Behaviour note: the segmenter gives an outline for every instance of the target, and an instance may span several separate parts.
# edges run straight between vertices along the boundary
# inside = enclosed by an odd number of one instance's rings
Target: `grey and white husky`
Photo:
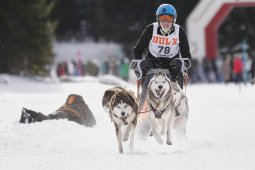
[[[149,121],[151,128],[151,135],[153,135],[159,144],[163,144],[163,140],[159,137],[166,134],[167,138],[166,142],[169,146],[170,145],[172,144],[171,137],[171,128],[176,118],[173,110],[172,99],[172,88],[170,79],[169,79],[165,73],[164,73],[158,72],[160,73],[155,73],[149,84],[148,89],[147,103],[149,108]]]
[[[127,141],[130,133],[130,141],[129,145],[130,149],[134,149],[134,133],[137,123],[137,112],[138,108],[137,101],[135,97],[133,92],[126,89],[122,87],[116,86],[105,91],[102,101],[102,105],[104,109],[109,115],[112,121],[114,122],[116,135],[118,143],[119,153],[123,153],[122,136],[122,131],[124,131],[124,136],[123,141]]]
[[[188,118],[189,112],[188,98],[187,97],[185,94],[181,89],[177,83],[172,83],[172,91],[173,101],[172,101],[174,109],[174,112],[178,112],[178,113],[180,116],[176,118],[176,119],[173,126],[177,131],[179,135],[183,136],[181,137],[186,137],[186,126]]]

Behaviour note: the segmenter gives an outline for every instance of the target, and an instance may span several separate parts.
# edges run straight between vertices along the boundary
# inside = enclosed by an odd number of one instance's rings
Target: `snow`
[[[108,116],[104,111],[101,105],[101,101],[104,91],[109,88],[114,86],[118,80],[116,77],[96,78],[88,78],[81,81],[61,83],[47,81],[43,82],[9,75],[0,75],[0,170],[24,169],[28,170],[41,169],[59,169],[63,170],[76,169],[91,169],[96,170],[109,169],[113,170],[138,169],[161,169],[184,170],[255,170],[255,165],[254,161],[255,155],[255,128],[254,124],[255,120],[255,93],[254,86],[248,85],[242,85],[240,89],[236,84],[209,84],[187,85],[186,93],[189,99],[190,111],[187,127],[187,140],[180,140],[173,135],[173,145],[169,146],[164,143],[164,145],[158,145],[153,137],[149,137],[145,140],[140,139],[138,133],[135,134],[135,150],[131,152],[128,148],[128,143],[124,143],[124,154],[119,154],[113,125]],[[52,113],[64,103],[67,97],[71,93],[79,94],[83,96],[85,101],[96,118],[97,124],[94,128],[88,128],[67,120],[50,120],[38,123],[26,124],[19,124],[22,106],[46,114]],[[117,84],[121,84],[136,92],[136,85],[127,83],[120,81]],[[101,82],[106,79],[107,85]],[[113,83],[108,82],[112,79]]]

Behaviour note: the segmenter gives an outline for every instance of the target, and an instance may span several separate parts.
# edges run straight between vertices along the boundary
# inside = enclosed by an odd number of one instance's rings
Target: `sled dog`
[[[149,113],[148,114],[149,118],[149,122],[151,126],[151,130],[150,135],[153,135],[159,144],[163,144],[163,141],[160,136],[166,134],[167,138],[166,142],[169,146],[170,145],[172,144],[171,137],[171,128],[175,120],[175,115],[173,110],[172,101],[172,90],[170,78],[169,79],[165,72],[158,72],[160,73],[155,73],[151,80],[150,81],[148,88],[148,94],[147,101],[149,109]]]
[[[188,99],[185,94],[181,89],[177,83],[172,83],[172,88],[173,104],[175,115],[177,111],[178,112],[180,116],[176,118],[176,119],[173,126],[181,136],[186,137],[186,125],[189,113],[189,110]]]
[[[124,141],[127,141],[130,133],[130,141],[129,145],[130,149],[134,149],[134,133],[137,123],[137,116],[138,104],[133,92],[119,86],[115,86],[115,87],[109,89],[105,91],[102,101],[102,105],[104,109],[109,115],[111,119],[114,123],[116,135],[118,143],[119,153],[123,153],[122,137],[122,135],[124,135],[123,138]],[[121,134],[123,130],[125,134]]]

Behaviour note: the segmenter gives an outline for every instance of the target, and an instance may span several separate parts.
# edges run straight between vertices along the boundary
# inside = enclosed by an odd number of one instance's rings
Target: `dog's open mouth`
[[[165,91],[166,90],[159,89],[161,90],[155,90],[158,97],[162,97],[164,95]]]

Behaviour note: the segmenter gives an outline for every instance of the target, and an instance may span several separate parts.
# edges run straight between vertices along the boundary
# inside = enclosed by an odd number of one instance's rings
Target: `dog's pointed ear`
[[[152,83],[154,81],[151,81],[155,79],[155,77],[153,77],[149,83],[146,90],[148,91],[146,92],[150,92],[151,90],[150,91]]]
[[[167,78],[171,81],[171,75],[166,73],[165,73]]]
[[[153,78],[156,77],[160,76],[162,73],[160,72],[156,72],[158,73],[155,73]]]
[[[106,90],[103,96],[102,103],[103,106],[108,103],[109,103],[111,99],[114,94],[115,93],[111,90]]]
[[[166,77],[165,76],[165,80],[169,83],[170,87],[172,87],[172,83],[173,83],[170,78]]]

